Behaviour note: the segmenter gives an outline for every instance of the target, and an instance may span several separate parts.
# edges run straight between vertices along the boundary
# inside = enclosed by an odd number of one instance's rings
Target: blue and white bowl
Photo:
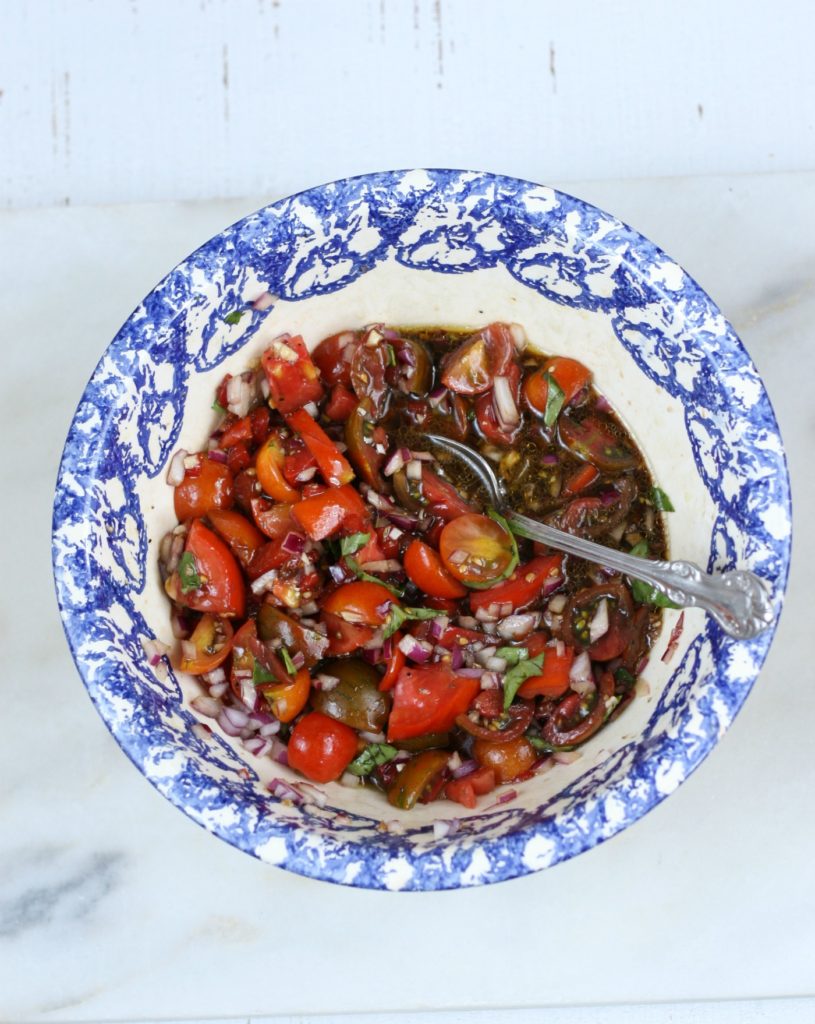
[[[510,802],[469,812],[446,802],[398,813],[377,794],[329,783],[314,801],[295,806],[272,797],[265,786],[272,777],[293,778],[280,766],[238,750],[228,738],[198,728],[188,700],[196,692],[194,680],[150,668],[142,641],[172,637],[157,569],[156,544],[173,522],[172,495],[163,478],[175,449],[200,449],[213,423],[212,394],[223,373],[240,371],[279,332],[301,333],[309,345],[340,329],[373,322],[475,326],[496,320],[519,322],[543,351],[572,354],[593,368],[597,385],[627,422],[677,509],[668,519],[671,550],[711,568],[748,567],[771,582],[779,612],[788,570],[791,525],[788,475],[779,430],[761,380],[729,323],[702,289],[653,244],[606,213],[550,188],[490,174],[442,170],[413,170],[368,175],[318,187],[266,207],[215,236],[168,275],[134,312],[104,354],[80,402],[64,450],[54,507],[53,558],[58,597],[68,641],[91,698],[120,746],[153,785],[195,821],[230,843],[270,863],[315,878],[368,888],[423,890],[487,884],[538,870],[580,853],[622,830],[671,793],[695,769],[729,726],[757,677],[772,638],[771,631],[750,642],[734,642],[700,612],[687,610],[679,646],[667,664],[660,659],[680,613],[666,612],[663,630],[632,705],[582,750],[581,757],[523,784]],[[433,828],[439,813],[457,821]]]

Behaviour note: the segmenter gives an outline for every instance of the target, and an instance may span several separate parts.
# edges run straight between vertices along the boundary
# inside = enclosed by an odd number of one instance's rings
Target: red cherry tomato
[[[300,409],[309,402],[319,402],[323,395],[323,389],[317,368],[312,361],[301,336],[292,337],[284,335],[273,342],[263,355],[261,361],[270,388],[270,399],[281,414],[288,414]]]
[[[394,602],[393,595],[383,586],[370,582],[359,581],[341,585],[321,602],[323,610],[338,616],[350,624],[363,625],[376,628],[385,624],[390,612],[390,607]]]
[[[563,404],[567,406],[589,382],[592,374],[582,363],[567,357],[555,357],[547,361],[542,368],[530,374],[524,382],[523,392],[528,404],[536,411],[543,415],[546,411],[550,376],[563,392]]]
[[[326,338],[317,345],[312,354],[312,359],[317,366],[324,382],[330,386],[341,384],[347,388],[351,388],[351,362],[359,337],[358,333],[353,331],[345,331]]]
[[[480,688],[479,680],[458,676],[443,664],[405,667],[401,672],[393,690],[393,703],[388,726],[388,741],[398,741],[433,732],[446,732],[453,728],[457,716],[465,712]]]
[[[444,520],[448,521],[474,512],[474,508],[463,499],[452,485],[423,465],[421,488],[430,513]]]
[[[176,517],[181,522],[191,518],[199,518],[205,515],[213,508],[222,509],[230,508],[234,502],[233,487],[233,476],[228,466],[210,459],[204,454],[200,454],[198,467],[186,471],[184,480],[174,490],[174,505]]]
[[[194,519],[189,529],[185,550],[178,569],[167,581],[171,596],[181,604],[198,611],[211,612],[216,614],[240,617],[245,613],[245,587],[242,572],[234,556],[225,543],[202,523],[200,519]]]
[[[327,628],[327,636],[329,643],[328,653],[334,656],[339,656],[352,653],[362,647],[374,637],[375,630],[369,626],[348,622],[340,616],[323,609],[321,617]]]
[[[292,507],[292,514],[312,540],[323,540],[343,528],[350,532],[359,532],[364,530],[368,521],[368,509],[354,487],[348,485],[325,490],[311,497],[305,498]]]
[[[225,541],[244,567],[248,565],[257,549],[263,545],[266,539],[262,533],[242,514],[233,510],[210,509],[207,518],[217,534]]]
[[[288,745],[288,762],[290,767],[315,782],[324,783],[338,779],[356,755],[358,744],[357,733],[350,727],[319,712],[311,712],[300,720],[292,730]]]
[[[518,692],[519,696],[526,699],[530,699],[536,696],[559,697],[566,693],[570,687],[570,680],[569,675],[574,659],[574,650],[570,647],[563,646],[562,653],[558,654],[558,645],[552,641],[551,645],[545,646],[542,651],[544,658],[541,674],[531,677],[524,681]],[[537,656],[528,651],[532,657]]]
[[[336,383],[333,388],[329,399],[324,408],[323,412],[328,418],[337,422],[345,422],[357,408],[357,397],[341,383]]]
[[[422,541],[417,539],[411,542],[404,555],[404,569],[410,579],[427,595],[443,598],[459,598],[467,595],[467,589],[446,570],[437,551]]]
[[[441,381],[452,392],[469,395],[482,394],[491,388],[494,377],[506,375],[515,355],[515,346],[509,327],[504,324],[496,323],[484,328],[443,359]]]
[[[325,482],[334,487],[348,484],[354,477],[354,471],[334,442],[304,408],[285,417],[288,425],[299,434],[313,457]]]
[[[547,584],[553,587],[557,580],[563,581],[564,577],[562,569],[563,557],[560,553],[536,558],[514,570],[506,580],[488,589],[470,594],[470,606],[473,614],[492,605],[512,605],[512,612],[526,607],[538,598]]]

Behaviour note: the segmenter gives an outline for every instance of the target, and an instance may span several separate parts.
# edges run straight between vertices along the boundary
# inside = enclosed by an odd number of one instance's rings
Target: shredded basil
[[[254,686],[270,683],[277,682],[277,677],[272,673],[267,670],[255,659],[253,666],[252,681]]]
[[[281,658],[288,673],[293,676],[296,675],[297,671],[296,667],[293,662],[288,650],[285,646],[282,646],[279,651]]]
[[[370,533],[365,533],[359,532],[340,539],[340,554],[343,556],[352,555],[366,545],[371,538]]]
[[[348,765],[346,771],[356,776],[367,776],[377,767],[390,762],[398,753],[397,748],[385,743],[371,743]]]
[[[468,588],[481,590],[487,589],[509,577],[519,564],[519,555],[514,533],[506,518],[494,509],[487,509],[487,516],[500,525],[509,537],[512,550],[512,556],[505,570],[500,576],[483,583],[476,583],[469,581],[462,581]]]
[[[673,608],[681,608],[655,587],[645,581],[629,578],[630,586],[632,595],[639,604],[650,604],[658,607]],[[648,557],[649,551],[647,542],[641,541],[631,549],[630,554],[644,558]]]
[[[558,751],[573,751],[577,746],[557,746],[550,743],[538,735],[528,732],[524,736],[532,746],[538,751],[542,753],[552,753]]]
[[[397,586],[384,581],[364,571],[359,564],[356,559],[349,555],[345,555],[345,559],[346,563],[351,570],[361,580],[378,584],[389,591],[397,597],[401,597],[404,591]]]
[[[393,345],[388,344],[385,348],[386,357],[387,361],[387,365],[392,366],[396,366],[396,357]]]
[[[636,681],[635,676],[629,671],[623,667],[618,667],[614,673],[615,680],[622,686],[628,689],[634,685]]]
[[[229,410],[225,409],[216,399],[211,406],[212,410],[225,415]]]
[[[544,654],[542,653],[536,657],[519,662],[504,674],[504,711],[508,710],[524,680],[540,673],[543,666]]]
[[[547,381],[547,393],[546,404],[544,414],[544,422],[547,427],[552,427],[556,421],[564,403],[565,395],[563,391],[557,383],[551,373],[545,373],[544,376]]]
[[[507,646],[496,649],[496,657],[506,661],[509,666],[517,665],[521,661],[525,660],[529,657],[527,648],[523,647],[514,647]]]
[[[407,620],[423,620],[436,618],[441,614],[438,610],[432,609],[415,608],[398,606],[394,604],[391,608],[389,618],[384,629],[384,638],[386,639],[393,635]]]
[[[650,497],[653,505],[659,511],[673,512],[675,509],[668,495],[659,486],[653,486]]]
[[[235,310],[226,315],[223,319],[225,323],[232,325],[236,325],[248,311],[246,310]]]
[[[177,568],[182,592],[187,593],[193,590],[200,588],[202,584],[202,580],[199,574],[194,556],[191,551],[185,551],[181,556]]]

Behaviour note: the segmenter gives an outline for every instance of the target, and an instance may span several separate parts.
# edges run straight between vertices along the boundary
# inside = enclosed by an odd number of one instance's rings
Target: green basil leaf
[[[504,674],[504,711],[508,710],[517,692],[525,680],[540,673],[542,669],[545,654],[541,653],[537,657],[520,662]]]
[[[671,608],[677,608],[682,607],[673,602],[655,587],[645,581],[629,578],[632,595],[639,604],[650,604],[658,607]],[[640,557],[647,557],[650,552],[646,541],[641,541],[631,549],[630,554]]]
[[[398,753],[397,748],[385,743],[371,743],[348,765],[346,771],[356,776],[367,776],[377,767],[390,762]]]
[[[366,545],[371,538],[370,533],[365,533],[359,532],[340,539],[340,552],[342,556],[352,555]]]
[[[277,682],[277,677],[266,669],[255,659],[253,666],[252,682],[254,686],[264,684]]]
[[[384,629],[384,638],[386,639],[393,635],[407,620],[423,620],[436,618],[441,614],[438,610],[406,607],[402,607],[394,604],[391,608],[389,618]]]
[[[212,403],[212,410],[225,415],[229,410],[225,409],[217,400]]]
[[[289,652],[287,648],[284,646],[280,648],[279,653],[288,673],[293,676],[296,675],[297,671],[296,667],[293,662]]]
[[[396,597],[401,597],[404,591],[395,585],[384,581],[364,571],[359,564],[356,559],[348,554],[345,558],[346,563],[351,570],[361,580],[378,584],[388,590]]]
[[[545,376],[548,385],[546,403],[544,414],[544,422],[547,427],[552,427],[556,421],[564,403],[565,396],[563,391],[550,373],[546,373]]]
[[[177,569],[182,592],[187,593],[201,587],[202,583],[194,556],[191,551],[185,551],[180,557]]]
[[[232,325],[236,325],[248,311],[246,310],[235,310],[226,315],[223,319],[225,323]]]
[[[496,657],[503,659],[510,666],[517,665],[520,661],[524,661],[529,657],[527,648],[523,647],[515,647],[505,646],[497,649],[496,653]]]
[[[658,486],[653,486],[650,497],[654,507],[660,511],[673,512],[675,509],[668,495]]]

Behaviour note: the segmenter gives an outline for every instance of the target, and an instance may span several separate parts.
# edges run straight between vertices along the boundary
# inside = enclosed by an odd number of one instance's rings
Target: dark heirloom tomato
[[[625,651],[631,639],[633,602],[629,590],[622,582],[609,582],[583,589],[569,599],[563,613],[562,633],[566,643],[580,649],[587,649],[592,660],[607,661],[617,657]],[[609,607],[609,626],[607,632],[592,643],[590,639],[590,625],[602,600],[607,600]]]
[[[313,708],[357,730],[377,733],[384,730],[391,704],[391,697],[379,689],[379,674],[372,666],[357,658],[344,658],[338,660],[326,662],[321,671],[326,675],[339,678],[339,684],[330,690],[315,692],[311,702]]]
[[[614,696],[614,680],[612,674],[607,671],[602,673],[591,710],[582,718],[575,715],[575,707],[571,698],[578,695],[574,694],[561,701],[540,731],[546,741],[556,747],[568,747],[584,742],[598,731],[610,710],[607,703]]]
[[[328,648],[328,640],[323,634],[302,624],[268,603],[262,605],[257,615],[257,628],[259,637],[263,642],[274,641],[283,645],[291,655],[298,653],[302,654],[306,667],[310,668],[326,655]]]
[[[392,384],[405,394],[425,395],[432,385],[433,374],[432,359],[426,346],[418,340],[404,338],[396,338],[388,340],[395,354],[395,364],[390,369],[387,375]]]
[[[445,769],[450,755],[443,750],[427,750],[412,758],[395,778],[388,790],[388,800],[393,806],[406,810],[410,810],[429,788],[434,779]]]
[[[324,783],[338,779],[356,754],[358,745],[357,733],[350,727],[316,711],[301,719],[292,730],[288,745],[288,765],[316,783]]]
[[[370,403],[362,401],[347,418],[344,434],[350,460],[363,481],[380,492],[384,487],[380,471],[387,447],[387,436],[381,426],[375,426],[371,418]]]
[[[567,415],[562,415],[559,421],[559,434],[561,442],[578,457],[594,465],[603,472],[612,473],[621,473],[636,466],[639,460],[635,452],[628,448],[613,431],[608,421],[597,415],[591,415],[579,422]]]
[[[174,504],[176,517],[182,522],[188,519],[202,517],[212,509],[229,509],[233,503],[233,476],[228,466],[214,461],[202,453],[196,467],[187,470],[183,481],[174,489]]]
[[[598,496],[577,498],[555,512],[545,517],[545,522],[563,531],[587,538],[595,538],[606,534],[627,519],[636,490],[635,484],[629,476],[623,476],[612,487]]]
[[[380,332],[374,328],[365,335],[355,351],[351,366],[351,384],[359,400],[368,402],[371,415],[374,420],[381,418],[387,406],[389,388],[386,378],[386,373],[389,365],[388,354],[389,348]]]
[[[473,749],[473,756],[480,765],[493,771],[498,784],[510,782],[523,775],[530,769],[537,759],[538,755],[534,747],[525,736],[519,736],[512,739],[495,742],[485,739],[476,739]]]
[[[478,332],[443,359],[441,381],[451,391],[467,395],[479,395],[490,389],[495,376],[506,376],[515,354],[515,345],[508,325],[495,323]]]

